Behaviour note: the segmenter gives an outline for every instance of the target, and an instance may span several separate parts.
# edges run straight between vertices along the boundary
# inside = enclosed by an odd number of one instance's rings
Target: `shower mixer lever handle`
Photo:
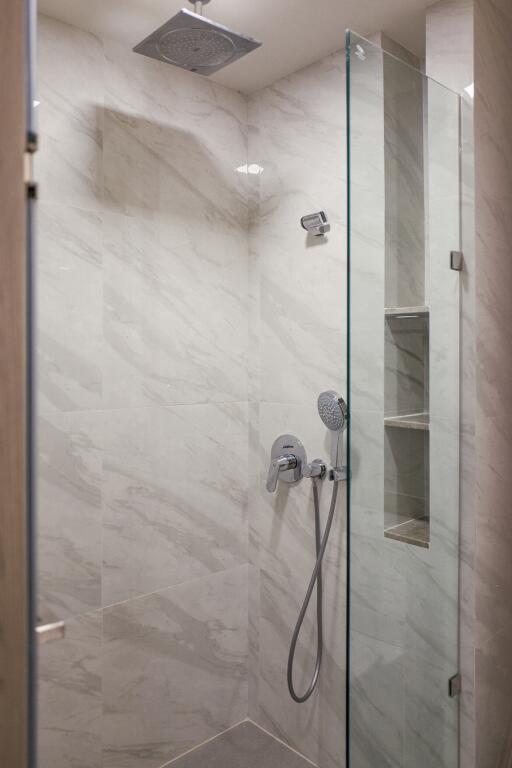
[[[285,454],[274,458],[271,462],[266,485],[267,491],[272,492],[276,491],[279,473],[286,470],[297,468],[299,460],[294,454]]]

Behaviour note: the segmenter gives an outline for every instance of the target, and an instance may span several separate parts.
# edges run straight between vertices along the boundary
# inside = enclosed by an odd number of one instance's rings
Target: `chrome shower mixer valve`
[[[311,463],[307,462],[306,452],[302,443],[296,436],[288,434],[281,435],[274,441],[271,452],[271,461],[266,485],[268,492],[275,492],[279,480],[289,484],[297,484],[304,477],[312,479],[315,516],[315,538],[316,560],[303,603],[291,638],[287,668],[287,682],[290,695],[295,702],[302,703],[309,699],[316,687],[319,677],[323,651],[323,630],[322,601],[323,597],[322,564],[335,514],[339,482],[347,479],[347,470],[342,464],[342,434],[347,422],[347,407],[344,399],[332,390],[321,392],[317,403],[319,415],[331,434],[331,467],[328,476],[333,482],[331,500],[325,528],[322,534],[321,527],[319,490],[317,481],[327,476],[327,465],[322,459],[314,459]],[[317,642],[317,652],[314,670],[306,691],[302,695],[296,692],[293,677],[294,660],[296,648],[302,625],[316,584]]]

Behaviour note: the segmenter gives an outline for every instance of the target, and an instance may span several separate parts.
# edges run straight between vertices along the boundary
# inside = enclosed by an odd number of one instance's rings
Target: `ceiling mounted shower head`
[[[229,29],[200,15],[203,6],[211,0],[191,1],[198,13],[183,9],[135,47],[134,52],[174,65],[193,72],[208,76],[227,66],[253,50],[261,46],[261,43],[249,37],[236,33]]]
[[[342,433],[346,425],[347,413],[347,407],[343,398],[336,391],[328,390],[320,394],[318,398],[318,412],[324,424],[331,432],[331,461],[332,467],[336,469],[340,467],[341,459],[341,439]]]

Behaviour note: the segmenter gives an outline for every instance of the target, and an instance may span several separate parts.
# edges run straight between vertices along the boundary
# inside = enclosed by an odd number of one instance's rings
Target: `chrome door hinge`
[[[457,271],[462,271],[463,267],[463,251],[450,251],[450,269]]]
[[[33,151],[25,151],[24,156],[24,181],[27,193],[27,199],[37,199],[37,184],[34,179],[33,168]]]
[[[26,138],[26,151],[29,153],[34,153],[38,151],[38,134],[31,131],[28,131]]]
[[[460,673],[458,673],[450,678],[448,682],[448,688],[449,696],[452,698],[459,696],[461,692],[462,686],[462,682]]]

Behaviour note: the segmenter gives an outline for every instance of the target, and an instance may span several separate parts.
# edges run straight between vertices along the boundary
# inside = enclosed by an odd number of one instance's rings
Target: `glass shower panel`
[[[459,156],[459,97],[406,63],[350,32],[347,38],[347,145],[349,160],[349,342],[350,470],[348,541],[349,577],[348,748],[350,768],[456,768],[458,757],[458,700],[453,695],[458,666],[459,360],[460,275],[456,268],[460,243]]]

